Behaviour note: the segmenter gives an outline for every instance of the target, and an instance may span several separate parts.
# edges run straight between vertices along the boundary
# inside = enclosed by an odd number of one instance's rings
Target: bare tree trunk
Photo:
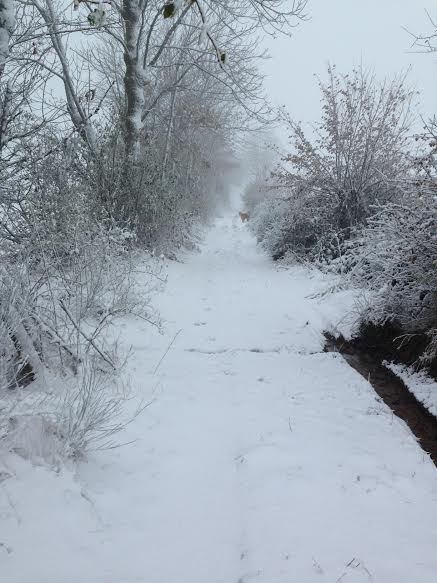
[[[171,139],[173,124],[176,98],[177,88],[175,87],[172,92],[171,97],[170,114],[166,136],[165,150],[162,168],[161,178],[163,184],[165,181],[166,170],[170,153]]]
[[[59,26],[58,18],[55,12],[52,0],[45,0],[47,8],[47,10],[35,0],[34,4],[47,25],[48,31],[52,45],[58,57],[62,71],[61,77],[63,81],[68,110],[72,123],[79,134],[87,143],[92,150],[95,142],[94,132],[88,115],[82,106],[76,93],[65,46],[64,45],[61,32]]]
[[[143,70],[139,62],[138,47],[138,39],[140,32],[141,11],[137,0],[123,0],[122,11],[122,16],[125,28],[124,35],[125,44],[124,51],[125,73],[124,82],[126,97],[125,143],[127,158],[135,158],[139,150],[140,138],[142,123],[141,119],[144,103],[143,74]]]
[[[0,0],[0,79],[1,79],[9,53],[9,46],[11,37],[15,27],[15,9],[14,0]]]
[[[3,148],[7,142],[7,131],[9,112],[11,97],[11,92],[9,84],[7,84],[4,96],[3,101],[0,105],[0,160],[1,158],[1,153]]]
[[[30,368],[29,373],[33,375],[42,373],[44,367],[39,354],[36,349],[32,338],[26,329],[23,323],[23,318],[18,313],[13,306],[9,306],[10,316],[10,320],[8,323],[12,332],[12,339],[21,359],[23,359],[23,363],[28,363]]]

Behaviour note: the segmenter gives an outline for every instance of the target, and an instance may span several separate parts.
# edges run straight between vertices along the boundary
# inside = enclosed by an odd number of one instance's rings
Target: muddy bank
[[[428,411],[423,404],[416,399],[402,380],[381,364],[385,360],[399,360],[399,354],[397,359],[391,358],[385,354],[377,351],[376,346],[373,350],[368,348],[359,340],[347,341],[341,337],[336,339],[329,334],[325,334],[326,342],[325,351],[339,352],[352,367],[371,383],[376,393],[393,411],[397,416],[406,422],[424,450],[429,454],[437,467],[437,418]]]
[[[392,324],[387,323],[384,325],[378,325],[370,324],[362,325],[356,338],[352,340],[351,344],[359,351],[375,355],[382,360],[404,364],[417,368],[423,364],[421,359],[429,344],[430,338],[424,333],[418,333],[407,337],[404,332]],[[437,380],[437,358],[432,361],[427,363],[426,369],[430,376]]]

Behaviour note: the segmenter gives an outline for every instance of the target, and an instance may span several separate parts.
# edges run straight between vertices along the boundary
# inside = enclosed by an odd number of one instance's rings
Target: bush
[[[344,245],[372,214],[372,206],[396,201],[401,193],[398,181],[406,177],[411,166],[407,153],[411,92],[400,78],[378,84],[372,76],[359,69],[348,75],[339,75],[333,66],[328,68],[328,82],[319,82],[322,98],[322,120],[314,127],[314,136],[309,139],[301,126],[285,115],[284,119],[291,134],[293,152],[283,157],[283,163],[273,174],[274,185],[284,193],[280,206],[278,226],[268,230],[267,236],[273,236],[271,241],[264,240],[265,247],[277,258],[288,251],[321,264],[328,264],[342,255]],[[259,208],[256,214],[272,214],[272,202]]]
[[[437,354],[436,332],[437,328],[437,203],[434,195],[422,194],[400,204],[389,204],[378,209],[348,253],[354,266],[349,275],[350,280],[355,285],[370,292],[371,300],[363,312],[362,321],[382,325],[389,322],[404,335],[411,335],[425,333],[430,336],[430,343],[424,355],[425,360],[435,358]]]
[[[117,228],[109,230],[96,227],[92,235],[83,234],[75,239],[75,253],[59,256],[53,253],[48,257],[41,248],[37,259],[20,254],[0,274],[0,430],[3,446],[30,458],[42,458],[51,464],[64,456],[77,457],[96,447],[114,446],[113,437],[127,424],[122,415],[127,395],[117,389],[116,375],[125,359],[118,358],[116,341],[110,340],[109,331],[118,316],[129,313],[138,316],[159,327],[159,320],[150,306],[150,293],[162,282],[160,262],[147,254],[136,254],[129,250],[129,234]],[[142,277],[141,289],[136,279],[140,269]],[[35,395],[22,403],[22,395]],[[31,393],[24,389],[32,381]],[[43,246],[47,250],[47,238]]]
[[[275,260],[289,258],[300,261],[310,261],[321,267],[326,268],[337,258],[341,256],[344,240],[343,234],[329,226],[328,218],[325,213],[322,200],[317,196],[303,192],[300,197],[291,197],[287,191],[281,190],[273,191],[256,207],[251,224],[251,228],[260,244]]]

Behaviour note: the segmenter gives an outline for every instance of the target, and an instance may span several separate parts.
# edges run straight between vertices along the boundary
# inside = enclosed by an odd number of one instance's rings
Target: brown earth
[[[339,352],[352,367],[370,382],[378,396],[391,408],[395,415],[405,421],[423,449],[428,453],[437,467],[437,419],[409,390],[403,381],[381,363],[385,360],[399,362],[412,365],[416,362],[423,350],[421,343],[404,347],[397,349],[393,341],[393,330],[382,330],[375,327],[368,335],[364,335],[349,342],[342,338],[335,338],[326,332],[325,336],[326,340],[325,351]]]

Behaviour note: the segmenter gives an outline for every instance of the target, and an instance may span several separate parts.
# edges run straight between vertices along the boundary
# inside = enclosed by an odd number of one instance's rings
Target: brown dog
[[[239,213],[240,218],[243,223],[249,220],[250,215],[248,213],[240,212]]]

